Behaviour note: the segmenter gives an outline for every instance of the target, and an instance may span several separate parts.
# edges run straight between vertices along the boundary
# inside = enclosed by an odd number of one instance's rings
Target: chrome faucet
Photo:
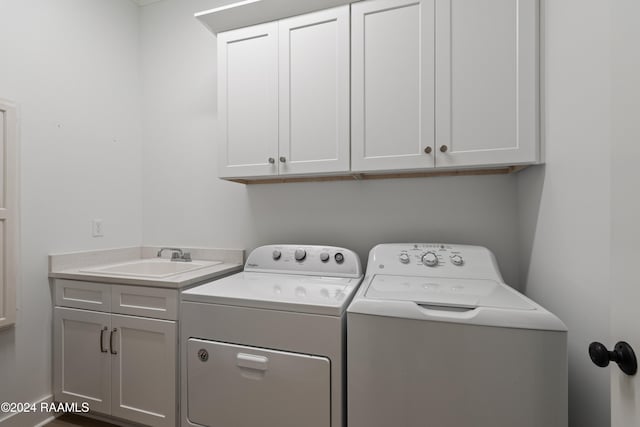
[[[163,252],[166,250],[172,251],[171,257],[171,261],[182,262],[192,262],[191,254],[188,252],[183,253],[182,249],[178,248],[162,247],[157,253],[157,257],[161,257]]]

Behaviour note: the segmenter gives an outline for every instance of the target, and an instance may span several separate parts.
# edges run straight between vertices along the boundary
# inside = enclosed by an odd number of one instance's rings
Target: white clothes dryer
[[[353,252],[343,248],[321,246],[273,245],[257,248],[249,255],[243,272],[187,290],[181,294],[182,426],[248,427],[261,426],[294,427],[344,427],[346,420],[345,333],[346,309],[362,279],[362,272],[359,257]]]
[[[567,328],[557,317],[504,283],[493,254],[484,247],[441,244],[383,244],[371,249],[365,278],[348,309],[348,426],[354,427],[567,427]]]

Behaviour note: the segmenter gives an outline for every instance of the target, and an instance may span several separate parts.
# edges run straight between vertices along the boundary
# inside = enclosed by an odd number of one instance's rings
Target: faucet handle
[[[180,254],[178,252],[174,251],[173,251],[171,255],[171,260],[176,260],[180,259]]]
[[[191,262],[192,261],[191,254],[190,252],[185,252],[182,257],[183,260],[187,262]]]

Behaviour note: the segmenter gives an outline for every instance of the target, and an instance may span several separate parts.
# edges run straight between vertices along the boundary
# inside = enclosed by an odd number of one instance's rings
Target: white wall
[[[443,241],[486,245],[495,251],[506,280],[515,285],[518,279],[516,217],[516,189],[515,176],[457,177],[356,182],[310,183],[245,186],[216,179],[216,41],[214,36],[193,17],[193,13],[220,5],[222,1],[184,0],[166,0],[141,9],[141,32],[144,134],[143,215],[143,240],[145,244],[165,244],[238,247],[250,250],[258,245],[278,242],[332,244],[356,249],[365,263],[369,249],[377,243],[393,241]]]
[[[53,252],[140,244],[141,238],[141,161],[138,59],[138,8],[128,0],[0,0],[0,97],[12,100],[19,105],[21,120],[20,128],[21,136],[21,282],[18,289],[18,315],[16,328],[0,330],[0,401],[33,401],[51,393],[51,299],[47,276],[47,255]],[[105,238],[91,238],[91,218],[103,218]]]
[[[545,23],[543,38],[545,45],[543,76],[545,83],[543,94],[545,100],[546,166],[523,171],[518,178],[519,213],[520,225],[521,281],[526,293],[562,318],[569,327],[570,425],[577,427],[601,427],[609,425],[609,371],[593,366],[586,350],[591,341],[609,342],[610,257],[610,102],[609,3],[596,0],[546,0],[543,16]]]

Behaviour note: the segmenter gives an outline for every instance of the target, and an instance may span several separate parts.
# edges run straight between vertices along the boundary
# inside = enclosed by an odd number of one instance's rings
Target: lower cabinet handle
[[[110,352],[112,355],[116,355],[118,354],[116,350],[114,350],[113,340],[114,334],[116,331],[117,333],[117,328],[113,328],[110,334]]]
[[[108,330],[108,327],[105,326],[100,332],[100,351],[103,353],[107,353],[108,351],[105,347],[104,349],[103,342],[104,332]]]

